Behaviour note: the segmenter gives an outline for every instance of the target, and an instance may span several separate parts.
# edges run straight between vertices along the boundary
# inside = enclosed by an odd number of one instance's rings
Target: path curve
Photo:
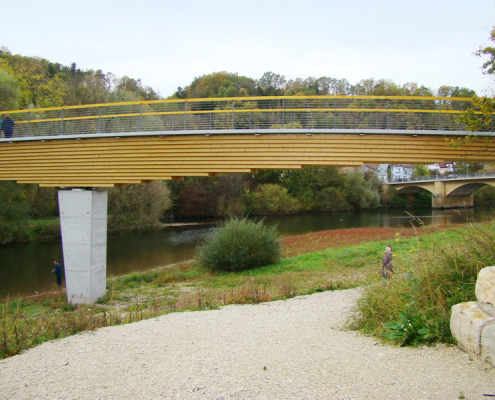
[[[0,361],[0,399],[305,399],[458,399],[462,391],[466,399],[485,399],[484,394],[495,394],[495,368],[470,360],[467,354],[453,347],[439,346],[432,348],[398,348],[378,343],[375,339],[341,329],[359,295],[358,289],[322,293],[258,305],[230,306],[212,311],[176,313],[127,325],[105,328],[46,343],[17,356]]]

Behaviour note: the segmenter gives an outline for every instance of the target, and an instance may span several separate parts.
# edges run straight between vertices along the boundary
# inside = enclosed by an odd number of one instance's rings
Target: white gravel
[[[415,399],[458,399],[462,391],[466,399],[490,399],[483,394],[495,394],[495,368],[470,360],[466,354],[453,347],[439,346],[432,348],[398,348],[378,343],[375,339],[341,329],[359,294],[359,289],[321,293],[258,305],[228,306],[215,311],[176,313],[128,325],[105,328],[46,343],[17,356],[0,361],[0,399]]]

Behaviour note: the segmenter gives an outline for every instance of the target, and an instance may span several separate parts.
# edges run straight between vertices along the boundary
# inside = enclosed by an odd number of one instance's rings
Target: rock
[[[495,317],[492,317],[484,312],[480,307],[477,302],[467,302],[458,304],[452,307],[452,314],[450,324],[453,337],[458,341],[459,346],[465,350],[470,354],[474,356],[481,356],[481,338],[483,329],[488,323],[495,322]]]
[[[487,323],[483,329],[482,333],[481,342],[482,351],[481,352],[481,356],[482,360],[490,363],[495,367],[495,321]]]
[[[486,267],[481,269],[478,275],[475,290],[476,297],[479,303],[495,306],[495,266]]]

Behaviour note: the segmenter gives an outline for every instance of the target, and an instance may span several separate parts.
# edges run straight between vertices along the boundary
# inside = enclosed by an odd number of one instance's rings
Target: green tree
[[[430,176],[430,172],[428,168],[424,165],[415,165],[414,168],[413,176],[416,177],[425,177]]]
[[[122,187],[112,188],[109,192],[108,205],[109,215],[108,222],[109,230],[125,230],[152,227],[157,225],[163,212],[170,207],[171,202],[170,197],[170,192],[164,181],[155,181],[147,185],[139,184],[133,184]]]
[[[286,188],[275,184],[264,184],[257,187],[255,191],[247,194],[247,200],[251,210],[256,215],[263,215],[286,214],[294,213],[299,211],[300,207],[296,199],[290,196]]]
[[[355,209],[361,208],[361,209],[365,208],[378,207],[380,204],[380,197],[378,191],[373,188],[371,183],[365,180],[363,171],[355,169],[357,170],[352,170],[347,173],[345,185],[346,193],[346,199]]]
[[[480,131],[488,131],[492,130],[492,116],[495,109],[495,99],[488,97],[478,97],[474,96],[472,100],[472,106],[467,108],[460,117],[459,120],[464,123],[471,132]],[[480,57],[484,56],[488,56],[488,59],[482,64],[483,73],[492,76],[495,72],[495,47],[491,46],[487,46],[485,47],[480,47],[475,54]],[[468,136],[467,138],[461,139],[456,142],[452,141],[452,145],[461,145],[474,138]],[[495,43],[495,28],[493,28],[490,34],[490,38],[491,42]]]
[[[25,185],[20,185],[13,181],[0,181],[0,243],[5,243],[22,239],[24,238],[29,217],[29,203]]]
[[[0,69],[0,110],[13,110],[17,109],[19,105],[19,101],[21,94],[19,86],[14,76],[10,74],[4,69]]]

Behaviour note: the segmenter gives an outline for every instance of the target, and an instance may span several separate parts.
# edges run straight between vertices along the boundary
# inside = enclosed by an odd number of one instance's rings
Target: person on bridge
[[[388,279],[389,275],[391,277],[394,272],[393,265],[393,261],[392,257],[393,257],[392,247],[389,245],[387,245],[385,251],[385,255],[382,260],[382,276],[384,279]]]
[[[55,267],[51,272],[55,274],[57,281],[57,283],[59,290],[62,288],[62,268],[60,264],[55,259],[54,263]]]
[[[12,138],[15,124],[13,120],[11,119],[9,114],[7,114],[1,125],[1,129],[4,133],[4,137],[7,138]]]

